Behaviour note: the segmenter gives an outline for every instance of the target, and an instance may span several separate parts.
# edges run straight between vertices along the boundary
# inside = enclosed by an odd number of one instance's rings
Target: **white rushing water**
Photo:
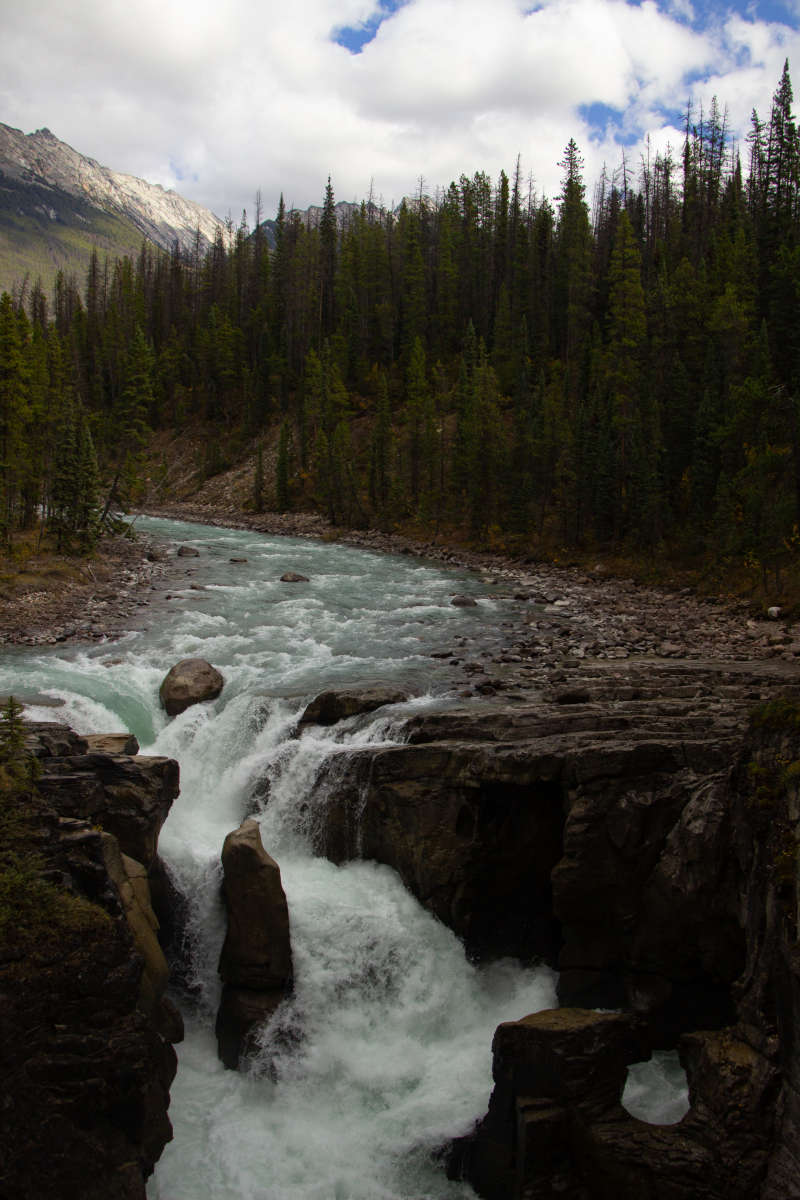
[[[418,904],[389,868],[365,861],[335,866],[311,853],[310,834],[328,795],[317,779],[323,762],[344,747],[398,741],[404,713],[440,703],[430,653],[457,635],[491,638],[504,615],[503,601],[482,599],[474,610],[449,605],[453,590],[482,594],[473,580],[417,562],[308,541],[148,520],[148,532],[199,546],[202,558],[177,560],[168,581],[173,599],[153,612],[148,624],[114,645],[6,650],[0,662],[0,692],[43,693],[65,700],[65,708],[32,710],[37,719],[67,719],[80,733],[132,730],[145,753],[168,754],[181,763],[181,792],[161,833],[160,852],[190,903],[195,991],[169,1112],[176,1132],[147,1187],[151,1200],[401,1200],[474,1195],[467,1185],[448,1182],[435,1152],[451,1138],[469,1132],[485,1111],[491,1089],[491,1038],[498,1023],[555,1005],[555,973],[506,960],[480,969],[469,963],[458,940]],[[217,1059],[213,1025],[221,986],[215,970],[226,924],[219,894],[223,837],[251,813],[259,818],[264,846],[279,862],[289,903],[295,987],[264,1032],[261,1051],[242,1072],[225,1071]],[[417,698],[375,715],[295,736],[304,703],[327,685],[383,681],[408,685]],[[226,682],[221,698],[168,720],[158,702],[158,686],[170,665],[186,656],[206,658],[223,671]],[[642,1085],[644,1099],[626,1095],[644,1119],[672,1121],[685,1086],[673,1071]],[[311,577],[306,585],[279,584],[286,569]]]

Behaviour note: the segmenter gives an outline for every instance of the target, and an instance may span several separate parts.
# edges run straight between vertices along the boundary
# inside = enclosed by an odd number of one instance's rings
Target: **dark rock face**
[[[226,837],[222,852],[228,927],[219,962],[219,973],[225,984],[216,1024],[219,1057],[228,1068],[235,1069],[249,1047],[248,1034],[276,1009],[291,982],[292,966],[288,908],[278,865],[263,848],[257,821],[248,820]]]
[[[177,555],[181,557],[195,557],[199,556],[199,552],[196,548],[185,545],[181,545],[177,551]]]
[[[61,814],[98,824],[116,837],[123,852],[150,870],[156,860],[159,831],[179,790],[179,771],[177,761],[162,757],[119,755],[93,752],[41,757],[42,773],[37,782],[39,793]]]
[[[410,698],[407,690],[383,686],[357,688],[342,688],[323,692],[308,705],[301,718],[301,724],[315,724],[330,726],[340,721],[359,714],[372,712],[386,705],[401,703]]]
[[[340,788],[328,811],[322,851],[335,863],[358,856],[390,864],[420,901],[465,940],[469,951],[555,959],[560,943],[558,928],[552,917],[550,874],[561,855],[564,817],[560,788],[551,779],[496,769],[477,777],[475,748],[438,744],[388,747],[360,753],[350,777],[350,787]],[[369,778],[366,805],[358,821],[362,780]]]
[[[205,660],[197,659],[187,659],[181,661],[171,668],[163,681],[159,690],[160,702],[169,716],[178,715],[193,705],[219,696],[224,686],[224,678],[220,672]]]
[[[724,1200],[799,1200],[800,1191],[800,953],[798,949],[798,847],[800,843],[800,724],[795,707],[781,720],[750,731],[751,702],[777,692],[782,676],[749,669],[739,682],[689,665],[650,673],[646,687],[614,682],[604,697],[600,674],[586,672],[585,693],[563,707],[556,692],[525,708],[455,709],[409,719],[406,745],[352,751],[345,785],[328,803],[318,849],[335,861],[362,855],[393,865],[413,893],[478,952],[539,955],[561,965],[561,1001],[581,1005],[499,1027],[495,1045],[495,1093],[477,1136],[454,1147],[452,1176],[472,1179],[480,1195],[492,1200],[558,1196],[579,1200]],[[626,1065],[677,1045],[690,1081],[691,1112],[676,1126],[649,1126],[620,1108]],[[626,1010],[612,1015],[585,1011],[591,1006]]]
[[[227,1069],[236,1070],[242,1061],[255,1046],[253,1033],[268,1020],[277,1009],[285,995],[284,989],[261,990],[237,987],[225,983],[215,1025],[218,1048],[218,1057]]]
[[[281,576],[280,581],[290,583],[309,582],[309,578],[294,572],[286,572]]]
[[[596,705],[574,704],[476,712],[464,709],[410,719],[408,744],[353,752],[349,786],[339,788],[327,811],[319,849],[334,861],[360,856],[391,864],[418,898],[477,951],[542,957],[563,967],[565,990],[593,989],[591,1003],[614,1007],[625,1000],[626,986],[637,993],[639,1005],[657,1010],[662,1001],[644,978],[655,972],[690,1010],[694,991],[711,1024],[724,1024],[732,1014],[729,989],[744,964],[744,939],[735,908],[736,871],[725,856],[731,829],[719,789],[732,755],[732,738],[739,728],[692,728],[665,715],[652,724]],[[682,1029],[697,1028],[696,1018],[687,1011]]]
[[[111,756],[85,754],[85,742],[70,732],[32,726],[27,740],[57,783],[50,788],[36,837],[46,867],[42,874],[102,907],[93,922],[65,935],[56,944],[9,952],[0,966],[0,1195],[23,1200],[145,1200],[145,1182],[173,1133],[166,1110],[178,1061],[169,1040],[179,1041],[183,1027],[178,1012],[161,994],[166,981],[148,896],[145,866],[121,855],[115,837],[92,827],[95,818],[77,819],[88,796],[104,795],[103,779],[115,774],[113,758],[104,768],[96,760],[97,788],[89,788],[90,759],[100,760]],[[67,772],[53,774],[53,769],[72,758],[81,768],[72,775],[73,797]]]
[[[472,597],[461,595],[456,595],[451,600],[451,605],[458,607],[477,607],[477,602]]]
[[[494,1089],[488,1113],[462,1159],[479,1194],[489,1200],[505,1200],[509,1197],[564,1197],[568,1200],[691,1200],[741,1200],[758,1196],[771,1148],[780,1083],[778,1068],[728,1032],[689,1034],[681,1040],[680,1054],[690,1082],[691,1112],[676,1126],[651,1126],[630,1116],[619,1104],[629,1064],[643,1057],[635,1022],[625,1014],[598,1013],[575,1008],[545,1011],[498,1027],[493,1044]]]

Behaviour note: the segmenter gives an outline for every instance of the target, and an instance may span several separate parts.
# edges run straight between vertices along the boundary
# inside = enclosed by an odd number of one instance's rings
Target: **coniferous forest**
[[[158,430],[201,430],[196,485],[241,459],[254,460],[252,505],[316,507],[339,524],[455,528],[474,541],[621,553],[650,563],[666,555],[713,569],[733,563],[776,588],[800,547],[800,153],[787,63],[768,115],[754,114],[746,144],[732,141],[724,107],[687,111],[682,146],[611,167],[591,186],[573,140],[564,151],[561,193],[551,202],[517,171],[462,178],[431,198],[421,189],[393,215],[370,200],[342,221],[329,180],[321,218],[313,227],[282,205],[269,231],[256,204],[254,228],[230,223],[208,252],[160,252],[145,244],[136,259],[92,260],[85,280],[59,276],[49,299],[40,283],[0,300],[0,419],[2,443],[2,536],[7,546],[26,530],[43,528],[57,546],[90,546],[99,527],[146,494],[142,463],[148,441]],[[262,441],[271,435],[278,461],[267,469]]]

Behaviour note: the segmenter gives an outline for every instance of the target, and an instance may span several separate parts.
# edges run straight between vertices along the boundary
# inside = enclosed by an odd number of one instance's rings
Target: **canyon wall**
[[[479,956],[507,954],[546,961],[560,968],[560,1010],[499,1027],[494,1043],[495,1089],[487,1117],[451,1158],[453,1176],[469,1178],[487,1200],[527,1197],[659,1197],[760,1197],[764,1200],[800,1196],[797,891],[799,733],[797,710],[776,676],[747,668],[735,681],[715,669],[687,665],[649,669],[646,683],[633,672],[584,670],[535,705],[471,707],[415,717],[407,724],[407,744],[339,754],[319,782],[320,801],[313,817],[319,851],[338,862],[353,857],[374,858],[395,868],[411,891]],[[629,1064],[677,1046],[689,1079],[691,1111],[677,1126],[650,1126],[629,1116],[619,1104]],[[613,1020],[599,1019],[596,1008],[620,1010]]]
[[[183,1037],[181,1016],[163,994],[170,975],[156,936],[158,925],[150,900],[148,872],[157,867],[158,831],[178,790],[178,766],[173,760],[89,752],[87,742],[60,725],[28,725],[27,752],[39,759],[41,771],[28,815],[28,835],[39,856],[41,878],[57,885],[60,894],[86,900],[79,924],[60,928],[57,941],[44,928],[37,942],[15,945],[13,929],[5,939],[0,964],[0,1196],[36,1200],[145,1200],[145,1181],[172,1135],[167,1109],[177,1061],[173,1045]]]

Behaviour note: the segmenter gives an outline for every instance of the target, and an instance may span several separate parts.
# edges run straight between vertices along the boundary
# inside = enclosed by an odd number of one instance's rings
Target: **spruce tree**
[[[290,440],[290,431],[288,419],[284,418],[280,428],[276,467],[276,497],[278,512],[285,512],[290,506],[291,501],[290,486],[289,450]]]
[[[373,509],[383,511],[388,505],[391,476],[392,442],[391,413],[386,377],[382,373],[380,382],[375,422],[373,428],[370,441],[370,454],[369,477],[370,498]]]
[[[260,440],[257,446],[255,471],[254,474],[254,502],[256,510],[259,513],[263,511],[264,496],[264,482],[265,484],[263,457],[263,447]]]
[[[420,338],[416,337],[412,346],[407,376],[407,405],[409,421],[409,440],[410,484],[412,500],[416,505],[420,490],[420,475],[421,443],[426,409],[429,396],[425,371],[425,354]]]

